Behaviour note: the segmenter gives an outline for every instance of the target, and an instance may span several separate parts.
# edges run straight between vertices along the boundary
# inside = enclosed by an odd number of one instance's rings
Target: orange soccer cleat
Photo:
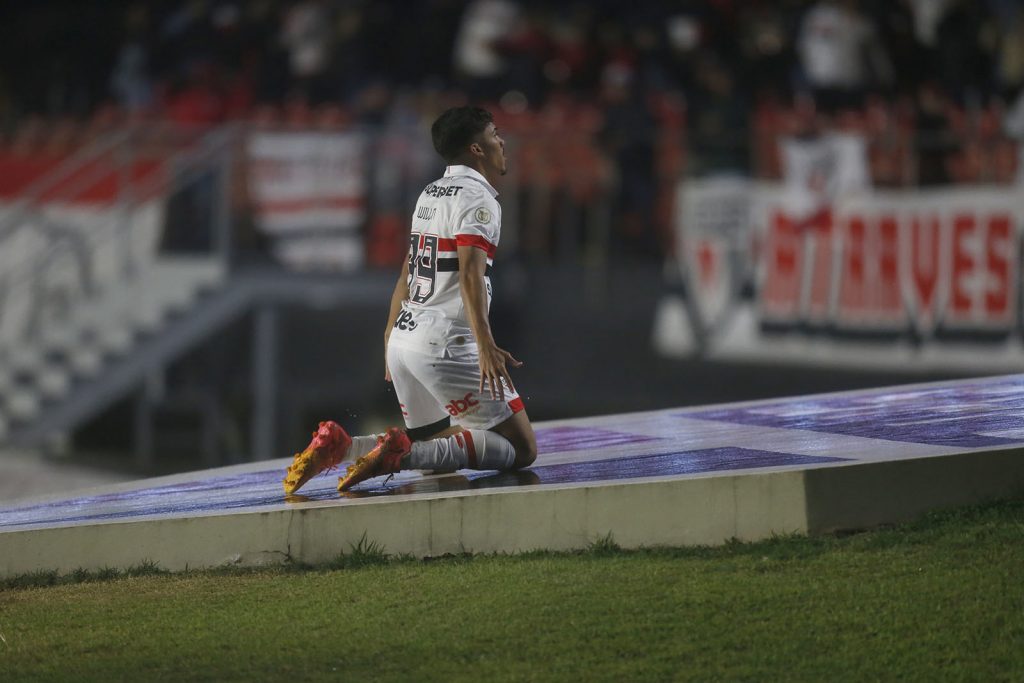
[[[336,468],[348,453],[352,440],[342,427],[333,421],[321,422],[311,441],[304,451],[295,455],[293,462],[288,468],[283,483],[285,493],[291,495],[311,479],[321,473]]]
[[[339,478],[338,491],[344,493],[360,482],[377,476],[396,473],[401,469],[401,458],[411,451],[411,441],[403,430],[396,427],[388,428],[386,433],[374,449],[348,467],[346,475]]]

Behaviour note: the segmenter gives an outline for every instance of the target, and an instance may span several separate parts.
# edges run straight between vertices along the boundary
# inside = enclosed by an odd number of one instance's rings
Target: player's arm
[[[390,309],[384,335],[385,365],[385,380],[390,382],[391,378],[386,359],[387,357],[387,347],[389,339],[395,324],[401,311],[403,302],[408,299],[409,294],[408,279],[408,265],[403,262],[391,299]]]
[[[492,334],[488,318],[488,306],[485,276],[487,254],[482,250],[473,246],[458,246],[460,289],[465,311],[472,331],[478,345],[480,372],[480,383],[479,392],[483,392],[485,383],[487,384],[492,398],[504,399],[504,386],[501,380],[505,380],[510,388],[514,389],[508,366],[517,367],[523,365],[509,353],[497,346]]]

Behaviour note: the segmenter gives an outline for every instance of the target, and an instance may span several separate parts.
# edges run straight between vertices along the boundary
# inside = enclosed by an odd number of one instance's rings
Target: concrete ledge
[[[579,549],[609,534],[622,546],[719,544],[733,538],[755,540],[778,533],[806,532],[801,471],[560,487],[547,487],[451,493],[429,498],[377,498],[344,505],[317,504],[272,511],[116,522],[0,533],[0,577],[46,569],[67,572],[75,569],[124,568],[149,560],[169,570],[236,564],[254,565],[289,561],[324,562],[348,551],[363,537],[383,545],[387,553],[421,557],[457,553],[517,552],[538,549]]]
[[[1024,489],[1024,448],[1012,448],[890,461],[865,462],[811,468],[555,486],[528,486],[348,500],[302,503],[288,507],[19,530],[0,532],[0,578],[41,570],[125,568],[151,560],[172,571],[229,564],[256,565],[294,561],[318,564],[348,551],[364,536],[391,553],[422,557],[464,552],[481,553],[579,549],[609,534],[621,547],[712,545],[732,540],[753,541],[790,533],[825,533],[907,521],[935,508],[976,503],[1020,494]]]
[[[935,509],[980,503],[1021,494],[1024,490],[1024,449],[1016,447],[1007,449],[976,451],[947,455],[898,460],[861,463],[835,467],[806,470],[804,493],[807,503],[807,529],[812,534],[864,528],[909,521]]]

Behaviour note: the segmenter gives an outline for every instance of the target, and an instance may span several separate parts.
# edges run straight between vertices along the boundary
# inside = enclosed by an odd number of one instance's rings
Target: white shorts
[[[465,428],[486,430],[496,426],[525,408],[519,394],[505,386],[504,400],[491,398],[489,388],[485,386],[484,393],[479,392],[480,371],[475,346],[465,349],[455,357],[447,352],[442,358],[405,348],[389,345],[387,352],[387,364],[407,428],[412,429],[434,424],[447,418]]]

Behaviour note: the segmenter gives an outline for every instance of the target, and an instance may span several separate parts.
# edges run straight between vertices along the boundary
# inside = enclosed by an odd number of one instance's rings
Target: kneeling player
[[[386,378],[394,384],[408,429],[390,428],[385,434],[350,438],[337,423],[323,422],[306,450],[296,455],[283,483],[286,493],[292,493],[314,476],[347,460],[356,459],[338,485],[341,492],[367,479],[405,469],[452,471],[463,468],[505,470],[529,466],[537,456],[534,433],[508,369],[522,364],[495,343],[487,320],[491,296],[490,272],[500,236],[501,211],[494,184],[506,171],[504,144],[489,113],[473,106],[446,110],[432,126],[433,144],[448,165],[444,176],[426,187],[419,198],[412,222],[408,265],[403,267],[394,290],[385,334]]]

